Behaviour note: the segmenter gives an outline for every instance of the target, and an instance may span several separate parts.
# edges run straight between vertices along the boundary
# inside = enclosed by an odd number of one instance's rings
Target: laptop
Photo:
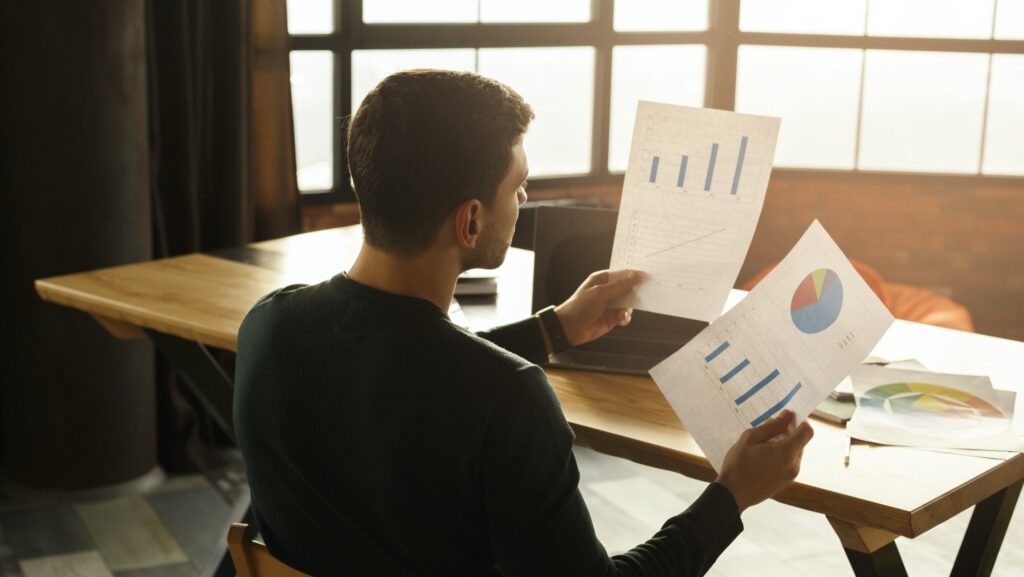
[[[598,208],[539,206],[535,215],[534,248],[535,253],[532,310],[536,312],[550,305],[557,305],[570,297],[591,272],[609,267],[618,211]],[[634,310],[631,323],[626,327],[617,327],[601,338],[555,355],[549,361],[548,366],[631,374],[646,374],[650,369],[680,348],[706,327],[709,323],[638,310]]]

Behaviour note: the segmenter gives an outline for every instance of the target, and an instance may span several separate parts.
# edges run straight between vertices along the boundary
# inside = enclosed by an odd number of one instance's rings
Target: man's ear
[[[468,199],[462,203],[456,208],[455,215],[455,225],[457,241],[461,249],[475,249],[482,230],[482,217],[483,207],[481,202],[477,199]]]

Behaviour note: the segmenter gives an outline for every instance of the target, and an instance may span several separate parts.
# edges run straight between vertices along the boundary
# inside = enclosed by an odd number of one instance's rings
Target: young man
[[[453,324],[447,316],[457,276],[468,268],[500,266],[510,245],[520,205],[526,200],[527,161],[521,140],[534,113],[521,97],[503,85],[473,74],[422,70],[391,75],[368,95],[349,126],[348,143],[350,169],[360,205],[365,243],[352,269],[318,285],[286,287],[261,299],[246,318],[239,333],[234,422],[247,467],[256,523],[273,554],[292,567],[317,575],[702,575],[742,529],[739,512],[790,485],[811,432],[807,423],[794,428],[790,414],[747,432],[731,451],[719,477],[688,510],[670,518],[656,535],[626,554],[611,559],[599,543],[578,487],[579,475],[572,451],[573,436],[543,371],[536,366],[555,348],[587,342],[630,320],[630,312],[609,305],[641,281],[641,275],[626,271],[594,273],[562,306],[515,324],[475,335]]]

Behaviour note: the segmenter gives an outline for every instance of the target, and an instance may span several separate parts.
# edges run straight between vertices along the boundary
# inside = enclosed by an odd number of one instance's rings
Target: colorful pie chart
[[[956,430],[993,428],[997,430],[1005,426],[1005,417],[1000,410],[988,402],[968,392],[953,388],[929,383],[908,382],[886,384],[869,389],[858,399],[858,409],[882,411],[907,428],[952,432]]]
[[[815,271],[805,277],[798,286],[792,298],[791,305],[791,314],[794,324],[800,331],[810,334],[816,334],[830,327],[840,315],[842,308],[844,291],[842,283],[838,275],[830,269],[823,268]]]

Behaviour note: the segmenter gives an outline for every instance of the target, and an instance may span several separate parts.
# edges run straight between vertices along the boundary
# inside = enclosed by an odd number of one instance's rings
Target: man
[[[287,287],[263,298],[246,317],[239,334],[234,422],[249,474],[256,523],[273,554],[292,567],[317,575],[702,575],[742,528],[739,512],[790,485],[811,432],[807,424],[794,428],[790,414],[747,432],[731,451],[719,477],[687,511],[670,518],[655,536],[626,554],[610,559],[598,541],[578,487],[579,475],[572,451],[573,434],[538,363],[557,347],[587,342],[630,320],[630,312],[609,305],[643,280],[638,273],[601,271],[590,276],[568,301],[541,316],[474,336],[446,317],[458,275],[468,268],[500,266],[511,241],[529,170],[521,140],[534,114],[521,97],[503,85],[473,74],[422,70],[391,75],[368,95],[349,125],[349,166],[360,206],[365,243],[352,269],[318,285]]]

